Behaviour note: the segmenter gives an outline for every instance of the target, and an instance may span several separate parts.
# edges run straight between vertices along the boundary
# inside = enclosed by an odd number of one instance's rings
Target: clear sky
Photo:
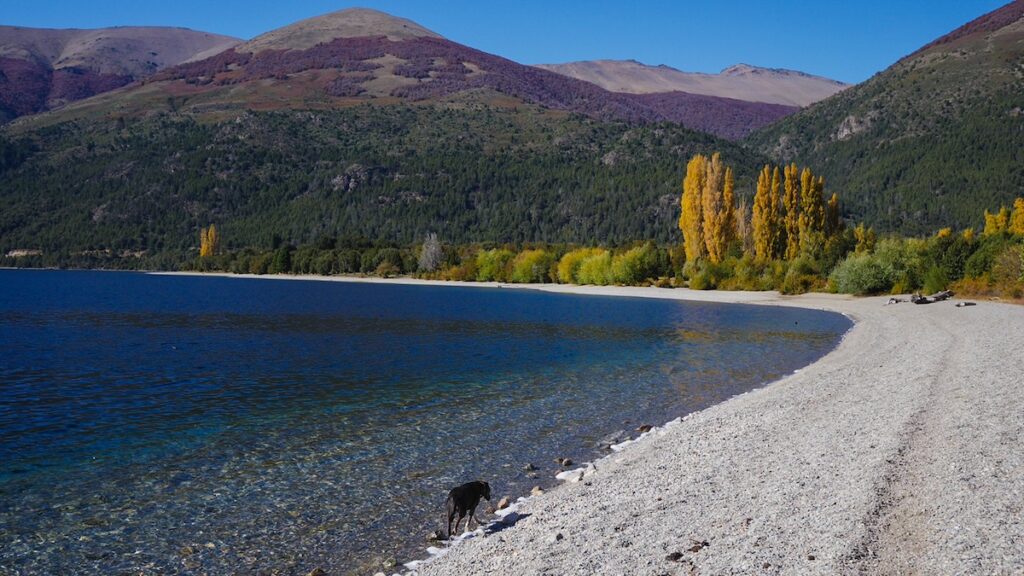
[[[635,59],[648,64],[665,64],[687,71],[716,72],[735,63],[794,69],[850,82],[860,82],[926,43],[987,12],[1005,4],[1007,0],[710,0],[698,2],[683,0],[614,1],[608,0],[521,0],[509,2],[478,0],[175,0],[156,2],[148,0],[1,0],[0,24],[37,27],[86,28],[126,25],[180,26],[246,38],[305,18],[353,6],[373,8],[411,19],[457,42],[528,64],[597,59]]]

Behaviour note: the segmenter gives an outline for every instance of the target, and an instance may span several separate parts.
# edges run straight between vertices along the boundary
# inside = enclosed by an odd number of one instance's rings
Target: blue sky
[[[4,0],[0,24],[40,27],[101,27],[119,25],[155,25],[178,26],[248,38],[293,21],[352,6],[375,8],[413,20],[457,42],[528,64],[604,58],[619,59],[633,58],[649,64],[665,64],[687,71],[715,72],[737,62],[794,69],[851,82],[861,82],[922,45],[972,19],[1005,4],[1005,0],[818,0],[814,1],[746,0],[692,1],[526,0],[499,3],[464,0],[285,0],[175,0],[167,2],[128,0]]]

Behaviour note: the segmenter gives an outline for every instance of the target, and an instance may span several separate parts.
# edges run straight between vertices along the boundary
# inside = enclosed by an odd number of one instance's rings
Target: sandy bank
[[[419,570],[420,574],[1023,574],[1024,562],[1024,307],[981,302],[976,307],[956,308],[953,303],[883,306],[887,298],[856,299],[829,295],[782,297],[774,293],[698,292],[649,288],[546,286],[524,288],[564,292],[809,307],[845,313],[858,322],[835,351],[796,374],[685,418],[598,462],[597,471],[526,502],[518,509],[523,518],[506,530],[460,543]]]

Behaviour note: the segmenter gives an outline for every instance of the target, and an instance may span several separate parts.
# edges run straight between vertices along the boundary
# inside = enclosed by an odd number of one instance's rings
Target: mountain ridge
[[[49,29],[0,26],[0,121],[47,110],[137,81],[167,67],[181,63],[199,54],[222,50],[238,43],[239,39],[183,28],[126,26],[95,29]]]
[[[764,68],[741,63],[729,66],[717,74],[684,72],[664,64],[653,66],[644,64],[636,60],[592,60],[555,64],[540,64],[535,66],[551,71],[594,83],[610,91],[643,94],[679,91],[701,95],[723,97],[747,101],[803,107],[832,95],[849,86],[845,83],[799,71],[777,68]]]

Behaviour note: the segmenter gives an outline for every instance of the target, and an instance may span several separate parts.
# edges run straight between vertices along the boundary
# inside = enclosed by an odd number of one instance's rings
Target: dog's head
[[[480,493],[483,498],[489,502],[491,498],[491,492],[490,487],[488,483],[483,481],[478,481],[478,485],[480,486]]]

